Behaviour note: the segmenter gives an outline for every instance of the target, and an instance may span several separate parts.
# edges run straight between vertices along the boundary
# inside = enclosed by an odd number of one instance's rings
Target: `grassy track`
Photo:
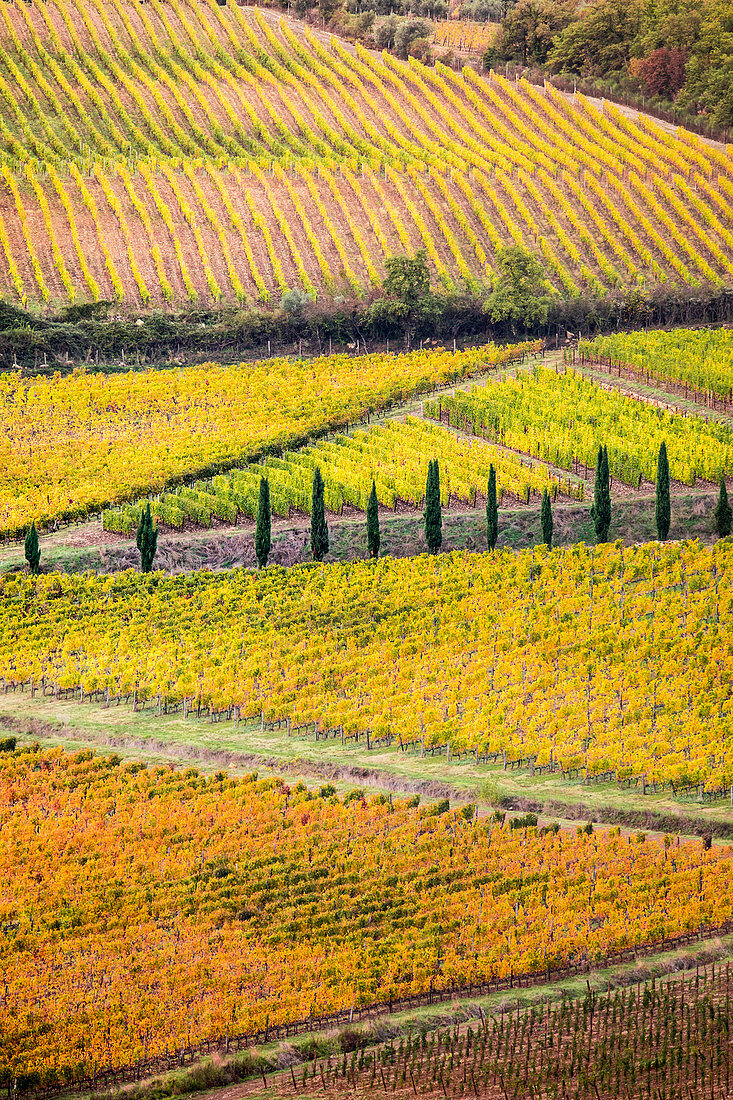
[[[359,785],[374,791],[420,793],[425,799],[451,797],[458,800],[477,801],[485,811],[497,795],[544,805],[546,817],[563,818],[563,807],[585,807],[588,818],[601,817],[601,811],[615,811],[620,815],[672,815],[720,826],[733,824],[733,808],[725,801],[709,804],[672,798],[670,791],[643,794],[635,788],[624,790],[612,783],[587,784],[564,780],[557,774],[539,776],[467,760],[448,763],[442,755],[421,759],[418,753],[401,752],[398,746],[370,751],[360,744],[288,738],[285,731],[262,731],[258,726],[208,722],[200,719],[132,712],[129,708],[51,700],[11,693],[0,696],[0,723],[21,736],[72,749],[91,748],[109,751],[153,765],[172,764],[214,771],[224,766],[234,770],[285,774],[295,782],[302,777],[312,786],[327,780],[345,791]]]

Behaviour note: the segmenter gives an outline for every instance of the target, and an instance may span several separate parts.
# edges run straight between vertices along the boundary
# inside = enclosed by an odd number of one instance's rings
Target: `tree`
[[[714,512],[716,531],[719,537],[725,537],[731,534],[731,523],[733,516],[733,512],[729,503],[724,473],[720,475],[720,480],[719,497]]]
[[[267,564],[271,546],[271,513],[269,491],[269,482],[267,478],[261,477],[260,482],[258,507],[255,536],[255,551],[260,568],[264,568]]]
[[[540,514],[541,527],[543,540],[548,549],[552,548],[553,526],[553,521],[550,497],[546,488],[543,491]]]
[[[655,514],[658,537],[660,541],[665,541],[668,535],[671,521],[671,509],[669,469],[666,444],[663,440],[660,446],[658,457],[656,481],[656,501]]]
[[[515,245],[498,250],[497,257],[499,272],[495,279],[491,293],[484,306],[492,321],[509,323],[513,330],[518,326],[525,330],[545,322],[548,316],[550,287],[545,277],[544,270],[534,256],[523,247]]]
[[[325,514],[324,484],[319,466],[315,468],[313,479],[311,519],[311,530],[310,535],[313,560],[321,562],[329,549],[329,537]]]
[[[490,464],[487,493],[486,515],[487,519],[487,541],[488,549],[494,551],[498,536],[498,510],[496,480],[496,473],[493,464]]]
[[[137,530],[136,543],[141,555],[141,571],[147,573],[151,571],[154,558],[156,553],[158,532],[153,522],[150,503],[148,502],[141,515]]]
[[[673,99],[685,83],[687,56],[686,51],[665,46],[654,50],[646,59],[632,58],[629,64],[629,75],[639,82],[645,95]]]
[[[518,0],[510,8],[502,23],[501,34],[502,53],[505,58],[520,61],[524,65],[533,63],[544,64],[556,36],[575,19],[575,5],[572,1],[564,3],[553,0]]]
[[[421,249],[413,257],[401,256],[394,256],[387,259],[385,265],[387,274],[384,280],[383,287],[386,294],[399,300],[409,306],[413,306],[430,291],[430,274],[425,250]]]
[[[411,47],[416,40],[421,39],[431,40],[434,30],[433,25],[427,20],[419,18],[408,18],[401,22],[396,31],[394,39],[394,47],[398,56],[404,59],[408,56]]]
[[[313,302],[313,296],[298,287],[285,291],[282,295],[280,305],[280,309],[290,317],[297,318],[302,316],[307,306]]]
[[[442,519],[440,493],[439,464],[437,459],[430,461],[427,475],[424,518],[426,542],[431,553],[436,553],[442,545]]]
[[[25,557],[28,563],[31,574],[36,575],[39,571],[39,566],[41,554],[35,522],[33,522],[30,529],[26,535],[24,548],[25,552]]]
[[[390,257],[385,264],[387,272],[383,285],[384,296],[376,298],[364,312],[364,323],[373,331],[382,335],[403,332],[407,348],[418,330],[432,328],[441,312],[441,299],[430,290],[430,272],[425,251],[420,249],[413,257],[403,256]]]
[[[555,36],[547,60],[556,69],[588,76],[599,76],[624,69],[630,59],[632,43],[641,29],[642,4],[623,0],[596,0],[583,7],[579,18],[571,22]]]
[[[599,446],[594,489],[594,501],[591,511],[591,516],[594,522],[596,537],[598,542],[607,542],[611,521],[611,509],[610,486],[607,447]]]
[[[733,122],[733,11],[729,0],[711,0],[704,4],[692,4],[692,10],[684,21],[674,44],[691,52],[686,67],[686,80],[677,102],[697,113],[704,111],[717,126],[730,126]],[[668,44],[668,39],[654,43],[661,46]]]
[[[318,0],[318,6],[319,14],[325,23],[329,23],[341,6],[342,6],[340,0]]]
[[[395,37],[400,24],[400,20],[398,16],[393,13],[378,22],[375,32],[375,40],[378,48],[392,50],[395,44]]]
[[[378,504],[375,481],[373,480],[372,488],[368,499],[366,516],[367,522],[367,536],[369,555],[372,558],[378,558],[380,547],[380,534],[379,523]]]

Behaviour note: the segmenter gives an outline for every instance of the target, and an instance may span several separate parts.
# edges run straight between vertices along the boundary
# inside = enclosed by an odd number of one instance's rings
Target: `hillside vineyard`
[[[123,0],[41,0],[0,5],[0,289],[20,302],[50,304],[112,297],[131,307],[168,302],[265,302],[296,286],[312,294],[362,294],[381,281],[386,257],[426,249],[438,285],[475,287],[492,272],[498,247],[519,243],[538,253],[557,292],[565,296],[627,284],[655,282],[724,285],[733,275],[733,161],[725,149],[683,132],[671,133],[647,118],[631,119],[614,107],[466,68],[461,73],[348,46],[266,12],[213,1],[133,4]]]
[[[546,967],[581,959],[599,961],[615,950],[723,923],[732,912],[731,848],[703,849],[699,842],[600,834],[514,830],[459,812],[425,814],[401,800],[364,799],[358,791],[340,801],[323,788],[319,796],[277,779],[207,777],[109,760],[32,750],[0,758],[0,848],[3,992],[0,1002],[0,1068],[32,1083],[80,1082],[100,1070],[192,1044],[429,989],[448,990],[471,981],[545,971]]]
[[[260,479],[265,475],[269,484],[272,512],[288,517],[292,508],[309,514],[312,506],[312,481],[317,466],[325,480],[325,505],[330,512],[342,514],[345,504],[365,511],[373,478],[379,503],[393,509],[399,501],[423,508],[427,473],[431,453],[440,462],[442,506],[457,501],[476,507],[479,494],[486,495],[490,466],[494,464],[501,500],[506,495],[525,502],[547,490],[555,500],[559,492],[583,500],[584,486],[551,476],[543,465],[532,466],[520,457],[491,446],[457,437],[446,429],[409,416],[404,423],[393,421],[294,452],[285,452],[281,458],[272,458],[172,493],[164,493],[149,501],[154,516],[171,527],[181,527],[186,519],[209,527],[212,515],[226,522],[237,522],[239,515],[256,517]],[[136,530],[145,501],[102,512],[104,529],[130,534]]]
[[[0,673],[6,686],[22,683],[51,697],[88,697],[92,691],[133,706],[152,699],[156,711],[178,704],[188,716],[223,710],[228,720],[281,721],[294,734],[309,722],[343,736],[399,739],[415,751],[493,753],[493,760],[578,771],[581,776],[701,786],[718,791],[733,785],[730,684],[733,547],[725,540],[708,549],[696,542],[526,551],[410,558],[250,572],[147,577],[132,572],[95,578],[91,574],[1,577]]]
[[[606,391],[570,368],[562,373],[538,365],[531,374],[516,373],[516,377],[503,378],[500,385],[475,386],[469,394],[460,390],[437,401],[425,401],[425,414],[480,435],[569,470],[575,460],[593,467],[600,445],[608,446],[610,473],[626,484],[638,486],[642,478],[654,480],[658,449],[663,439],[669,448],[671,477],[692,486],[698,478],[716,480],[733,466],[733,436],[728,425],[717,421],[706,423],[700,416],[684,416],[617,392]]]
[[[23,379],[17,374],[0,374],[0,417],[4,430],[0,438],[0,533],[22,534],[32,520],[41,525],[85,516],[109,504],[133,498],[189,476],[207,476],[263,454],[274,454],[331,430],[351,424],[413,396],[520,359],[539,350],[538,342],[499,347],[492,345],[451,354],[442,349],[398,355],[326,356],[310,360],[275,359],[234,365],[208,364],[180,369],[157,369],[113,375],[79,373],[69,377]]]
[[[634,373],[666,383],[677,383],[697,393],[711,393],[730,400],[733,396],[733,330],[725,329],[714,329],[636,332],[613,334],[579,342],[578,352],[583,359],[592,362],[602,360],[609,364],[612,371],[615,366],[631,368]]]

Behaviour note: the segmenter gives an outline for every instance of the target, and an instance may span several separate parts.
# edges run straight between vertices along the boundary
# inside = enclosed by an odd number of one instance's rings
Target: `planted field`
[[[437,1098],[480,1095],[490,1100],[516,1100],[530,1096],[535,1100],[615,1100],[619,1097],[677,1100],[681,1097],[727,1097],[731,1087],[731,990],[729,965],[699,973],[603,995],[590,994],[583,1000],[496,1015],[473,1027],[419,1034],[393,1041],[375,1053],[366,1051],[315,1061],[311,1067],[298,1073],[300,1091],[310,1097],[383,1094],[399,1097],[427,1096]]]
[[[289,516],[292,510],[310,514],[312,503],[312,482],[316,466],[321,470],[325,484],[325,505],[331,513],[341,514],[345,505],[365,511],[374,478],[379,503],[393,509],[400,503],[423,507],[428,463],[433,457],[440,461],[442,505],[453,501],[476,506],[478,495],[486,495],[490,464],[495,466],[498,492],[526,501],[546,490],[555,498],[560,491],[582,499],[583,485],[551,477],[544,467],[528,465],[518,457],[491,446],[458,438],[444,428],[408,416],[405,423],[392,422],[356,432],[353,436],[337,435],[334,440],[264,460],[261,464],[252,465],[149,501],[153,515],[166,525],[180,528],[186,519],[208,527],[212,517],[234,523],[240,514],[253,519],[257,511],[260,478],[268,477],[271,508],[276,515]],[[130,534],[136,530],[145,500],[103,513],[104,529]]]
[[[693,416],[688,417],[600,387],[570,368],[562,372],[539,366],[529,374],[519,373],[497,384],[473,388],[470,393],[459,390],[452,395],[425,402],[425,415],[445,421],[570,471],[577,462],[594,469],[599,447],[607,445],[610,474],[625,484],[638,487],[643,479],[654,480],[659,447],[664,440],[668,451],[671,477],[690,486],[699,478],[717,481],[720,476],[733,470],[733,434],[726,424]]]
[[[447,19],[435,21],[433,42],[435,46],[457,51],[472,53],[482,53],[496,41],[499,31],[499,23],[479,22],[467,19]]]
[[[410,63],[340,43],[235,3],[152,0],[144,6],[125,0],[44,0],[3,4],[0,10],[0,290],[20,301],[52,305],[110,297],[132,307],[169,302],[277,302],[285,288],[299,287],[311,294],[362,294],[381,281],[387,256],[425,249],[441,287],[479,286],[493,270],[498,247],[519,242],[538,254],[556,291],[564,296],[645,283],[729,284],[733,273],[733,158],[725,151],[682,131],[672,136],[650,119],[631,120],[616,109],[500,77]]]
[[[148,578],[132,572],[96,578],[89,575],[3,576],[0,669],[4,682],[58,697],[96,698],[192,715],[210,712],[231,721],[276,722],[295,735],[301,726],[330,736],[399,742],[417,752],[470,753],[483,758],[583,777],[724,791],[733,784],[730,681],[733,547],[723,541],[708,549],[697,543],[527,551],[448,555],[263,571]]]
[[[4,428],[0,442],[0,533],[22,534],[33,520],[42,525],[88,515],[114,503],[133,498],[193,475],[208,476],[263,454],[275,453],[367,417],[371,413],[451,381],[512,361],[538,349],[536,342],[500,348],[491,345],[450,355],[441,349],[398,356],[324,357],[308,361],[277,359],[235,366],[205,365],[200,367],[132,372],[124,375],[80,374],[65,378],[27,380],[7,374],[0,376],[0,419]]]
[[[541,972],[565,961],[600,960],[612,951],[727,921],[733,911],[731,849],[704,850],[699,843],[637,842],[623,836],[512,830],[462,812],[426,812],[385,798],[366,802],[359,793],[339,801],[324,787],[318,796],[278,780],[232,779],[144,767],[32,749],[0,754],[0,917],[3,929],[0,951],[5,987],[0,1003],[0,1072],[22,1089],[29,1084],[82,1083],[106,1070],[210,1039],[218,1039],[432,988],[442,993],[470,982]]]
[[[632,376],[645,377],[664,383],[678,383],[687,392],[702,392],[706,397],[711,393],[726,399],[729,405],[733,396],[733,330],[725,329],[678,329],[671,332],[660,331],[621,333],[578,342],[578,353],[582,360],[592,362],[601,361],[611,367],[631,368]]]

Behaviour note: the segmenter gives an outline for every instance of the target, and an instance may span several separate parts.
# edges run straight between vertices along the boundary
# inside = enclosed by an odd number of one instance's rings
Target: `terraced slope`
[[[425,247],[440,285],[477,284],[491,272],[497,247],[517,241],[538,252],[559,294],[653,281],[729,284],[733,273],[733,157],[689,134],[670,135],[648,119],[632,121],[607,104],[602,111],[579,95],[574,103],[554,90],[394,59],[343,45],[260,11],[214,0],[131,3],[126,0],[41,0],[0,5],[0,290],[21,300],[49,304],[113,296],[131,307],[168,301],[266,301],[297,285],[314,294],[362,293],[381,279],[387,256]]]

